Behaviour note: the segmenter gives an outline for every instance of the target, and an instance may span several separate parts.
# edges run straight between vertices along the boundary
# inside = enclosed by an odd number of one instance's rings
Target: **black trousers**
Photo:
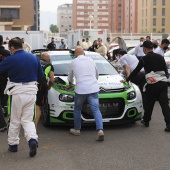
[[[6,122],[5,121],[2,109],[1,102],[0,104],[0,128],[3,128],[7,126]]]
[[[146,102],[147,102],[146,99],[146,95],[143,91],[143,88],[146,83],[145,74],[145,73],[140,72],[133,78],[132,78],[131,82],[132,82],[137,85],[138,85],[139,88],[142,95],[143,102],[143,106],[145,110]]]
[[[6,127],[7,125],[5,121],[4,116],[2,109],[2,105],[4,98],[4,93],[3,95],[4,91],[6,85],[4,84],[0,84],[0,128]]]
[[[162,109],[162,112],[164,116],[164,119],[166,123],[166,125],[170,125],[170,110],[168,98],[168,86],[166,82],[161,81],[154,84],[147,84],[146,89],[146,93],[147,105],[145,107],[144,117],[143,118],[145,122],[149,122],[151,119],[151,117],[153,110],[154,105],[156,101],[159,101],[160,105]]]

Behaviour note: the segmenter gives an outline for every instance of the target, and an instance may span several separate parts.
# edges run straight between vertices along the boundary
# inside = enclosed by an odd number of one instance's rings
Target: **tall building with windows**
[[[143,32],[164,33],[169,33],[170,31],[170,14],[169,10],[170,4],[170,0],[138,0],[138,9],[140,9],[138,15],[138,21],[141,21],[139,22],[138,23],[138,31],[139,33]]]
[[[31,26],[31,30],[34,31],[39,31],[40,29],[40,11],[39,0],[34,0],[34,24],[35,25]]]
[[[137,32],[137,0],[73,0],[73,29],[89,29],[90,27],[93,29],[106,29],[110,31],[111,32],[123,32],[121,33],[130,32]],[[92,15],[94,19],[90,21],[90,16]]]
[[[62,4],[64,5],[60,5],[57,10],[57,25],[59,29],[60,36],[66,38],[67,38],[67,32],[70,30],[72,30],[72,4]]]
[[[33,24],[34,26],[34,5],[33,0],[0,0],[0,29],[1,31],[8,30],[30,30],[30,28]]]
[[[73,29],[89,29],[91,25],[92,30],[93,29],[108,29],[109,25],[109,4],[110,0],[73,0]],[[89,16],[93,16],[93,18],[91,18],[91,22]]]
[[[123,20],[124,26],[124,33],[137,33],[138,29],[137,30],[138,22],[138,11],[141,9],[138,9],[138,0],[124,0],[124,4],[123,2],[124,8],[123,6],[124,12],[124,16]],[[140,23],[140,20],[139,21]]]

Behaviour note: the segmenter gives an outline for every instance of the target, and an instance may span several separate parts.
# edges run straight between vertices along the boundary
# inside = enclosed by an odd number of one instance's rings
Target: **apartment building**
[[[35,25],[31,26],[31,30],[34,31],[39,31],[40,29],[40,9],[39,0],[34,0],[34,24]]]
[[[72,30],[72,4],[62,4],[64,5],[60,5],[57,10],[57,25],[59,29],[60,36],[66,38],[67,38],[67,32],[70,30]]]
[[[149,32],[158,33],[169,33],[170,31],[170,14],[169,10],[170,4],[170,0],[138,0],[138,32],[141,33]]]
[[[138,29],[138,12],[140,9],[138,11],[138,0],[124,0],[123,4],[124,12],[123,25],[124,23],[123,29],[124,27],[124,33],[137,33]],[[139,21],[140,23],[140,20]]]
[[[32,0],[27,1],[25,0],[0,0],[0,29],[1,31],[8,30],[30,30],[30,28],[33,24],[34,26],[34,1]]]
[[[106,29],[110,31],[111,32],[123,32],[121,33],[129,32],[133,32],[133,33],[137,32],[137,0],[73,0],[73,29],[90,29],[88,28],[97,29]]]
[[[73,0],[73,29],[90,29],[88,28],[97,29],[108,29],[109,25],[108,21],[109,9],[109,1],[111,0]],[[88,17],[91,16],[93,17]]]

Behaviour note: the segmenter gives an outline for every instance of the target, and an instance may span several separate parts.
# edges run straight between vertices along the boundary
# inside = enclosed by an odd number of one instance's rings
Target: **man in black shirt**
[[[56,45],[54,41],[54,36],[53,38],[52,36],[51,41],[47,46],[47,47],[49,50],[53,50],[56,49]]]
[[[7,129],[7,125],[4,119],[3,111],[2,110],[2,106],[1,104],[4,98],[4,90],[6,86],[7,81],[8,73],[3,73],[1,74],[0,75],[0,132],[2,132],[6,130]],[[0,34],[0,62],[8,56],[10,55],[10,52],[3,47],[3,38]]]
[[[165,119],[166,125],[165,131],[166,131],[170,132],[170,110],[168,101],[168,97],[167,92],[168,94],[167,77],[168,74],[166,64],[164,59],[161,55],[154,53],[153,52],[153,45],[151,41],[145,41],[143,44],[143,50],[146,55],[141,59],[140,59],[138,64],[137,66],[127,79],[126,81],[132,80],[132,78],[136,76],[140,70],[144,67],[146,75],[147,80],[146,78],[147,83],[145,87],[146,91],[145,90],[146,96],[147,104],[145,108],[143,119],[141,123],[145,125],[145,127],[149,127],[149,122],[150,122],[153,109],[155,102],[158,100],[162,109],[163,114]]]

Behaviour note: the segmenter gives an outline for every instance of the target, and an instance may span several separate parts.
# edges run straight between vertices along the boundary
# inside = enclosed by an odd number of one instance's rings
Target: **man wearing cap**
[[[6,86],[8,74],[6,71],[5,73],[1,73],[0,75],[0,132],[2,132],[6,130],[7,129],[7,125],[5,121],[2,109],[2,105],[4,104],[1,104],[3,102],[4,96],[4,91]],[[4,36],[0,35],[0,62],[1,62],[8,56],[10,56],[10,53],[7,49],[6,51],[3,45],[3,37]]]
[[[138,65],[126,80],[127,81],[132,80],[132,78],[136,76],[140,70],[144,67],[146,75],[145,77],[147,82],[145,86],[145,90],[147,102],[147,104],[145,107],[144,115],[142,120],[141,122],[145,127],[149,127],[149,122],[150,122],[153,109],[155,102],[158,100],[162,109],[163,114],[166,125],[165,131],[170,132],[170,109],[168,101],[167,90],[168,90],[167,81],[167,76],[168,74],[165,61],[163,57],[159,54],[153,53],[153,45],[151,41],[145,41],[143,44],[143,50],[146,55],[141,59],[139,61]],[[120,82],[124,82],[126,81],[122,81]]]
[[[154,51],[154,53],[160,54],[160,55],[164,57],[164,54],[166,50],[167,50],[170,43],[168,39],[164,39],[161,41],[161,45],[157,47]]]

